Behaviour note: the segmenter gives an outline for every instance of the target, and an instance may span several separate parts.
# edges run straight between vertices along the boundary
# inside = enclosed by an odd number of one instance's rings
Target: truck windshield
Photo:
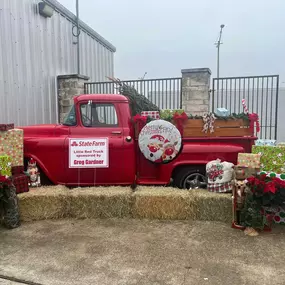
[[[70,126],[75,126],[77,123],[76,119],[75,106],[73,105],[70,110],[68,114],[64,119],[63,121],[63,125]]]

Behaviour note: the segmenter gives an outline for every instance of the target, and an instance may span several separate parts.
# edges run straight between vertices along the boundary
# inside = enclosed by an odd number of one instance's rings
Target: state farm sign
[[[69,168],[105,168],[109,167],[109,147],[108,138],[92,138],[88,139],[69,139]]]

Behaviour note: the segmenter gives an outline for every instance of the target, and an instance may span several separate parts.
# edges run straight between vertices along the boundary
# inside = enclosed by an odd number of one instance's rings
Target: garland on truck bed
[[[218,116],[215,114],[214,113],[216,120],[222,120],[226,121],[231,120],[236,120],[241,119],[248,122],[250,121],[248,114],[244,113],[240,113],[238,114],[234,113],[229,116],[224,117]],[[166,114],[163,116],[161,116],[161,119],[171,122],[173,119],[173,114]],[[203,120],[203,118],[205,117],[196,115],[194,116],[190,114],[190,115],[186,116],[189,118],[187,119],[199,119]],[[155,119],[151,117],[147,117],[147,123],[151,121],[155,120]]]
[[[114,82],[118,89],[120,94],[124,95],[125,96],[129,99],[130,103],[131,113],[132,111],[132,116],[134,116],[138,114],[141,114],[142,111],[160,111],[160,109],[143,95],[138,93],[138,91],[132,86],[120,81],[119,79],[112,78],[108,77],[108,79]]]

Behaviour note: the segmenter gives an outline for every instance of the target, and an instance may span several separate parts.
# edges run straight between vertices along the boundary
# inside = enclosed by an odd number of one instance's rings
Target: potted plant
[[[278,208],[277,207],[285,204],[285,181],[279,178],[268,176],[265,174],[261,174],[254,176],[247,179],[247,184],[248,190],[246,196],[244,207],[241,212],[241,225],[247,228],[252,228],[256,230],[263,230],[270,229],[272,220],[275,214],[274,209]]]
[[[16,193],[16,189],[12,183],[11,179],[8,177],[0,175],[0,200],[2,212],[1,219],[3,219],[4,224],[6,227],[11,229],[20,226],[20,217],[19,212],[18,201]]]

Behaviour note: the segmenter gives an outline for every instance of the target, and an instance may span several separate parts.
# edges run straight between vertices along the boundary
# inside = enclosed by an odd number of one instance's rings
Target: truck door
[[[130,182],[125,180],[124,169],[121,165],[124,160],[122,151],[124,139],[123,136],[122,126],[116,103],[96,103],[88,101],[86,102],[80,102],[77,118],[79,120],[77,127],[71,129],[70,134],[65,144],[68,155],[66,163],[67,169],[68,184],[83,185],[125,184]]]

